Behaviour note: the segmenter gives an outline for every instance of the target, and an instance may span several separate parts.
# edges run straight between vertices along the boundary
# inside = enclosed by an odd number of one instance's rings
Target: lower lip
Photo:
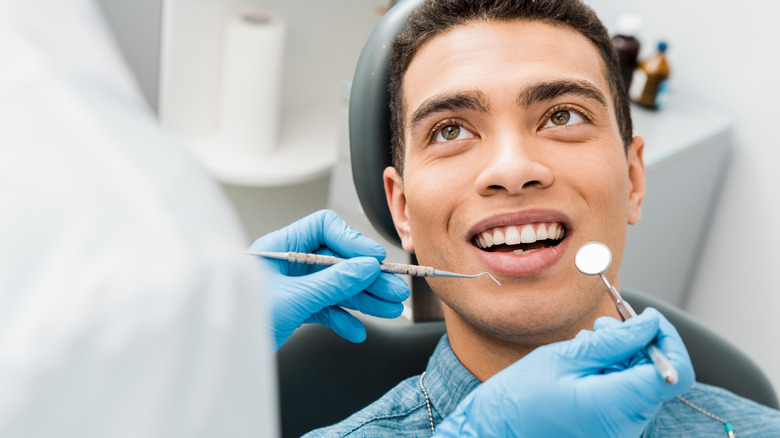
[[[491,273],[509,276],[525,276],[538,274],[550,268],[560,261],[564,254],[568,245],[570,235],[567,235],[558,245],[540,250],[524,255],[518,255],[513,253],[489,252],[484,251],[474,246],[472,246],[477,255],[486,266]]]

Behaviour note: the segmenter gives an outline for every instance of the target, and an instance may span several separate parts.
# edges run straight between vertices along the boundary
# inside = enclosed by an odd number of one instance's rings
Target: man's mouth
[[[506,253],[511,252],[518,255],[526,255],[540,250],[558,245],[566,235],[566,228],[562,223],[556,222],[549,223],[538,223],[498,227],[489,229],[476,234],[472,239],[472,243],[479,248],[488,252],[501,252]]]

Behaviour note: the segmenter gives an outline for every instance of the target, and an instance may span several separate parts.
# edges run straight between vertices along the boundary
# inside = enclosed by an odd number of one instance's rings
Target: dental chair
[[[311,430],[339,422],[377,399],[401,381],[424,371],[429,357],[445,330],[438,301],[424,282],[415,280],[412,287],[415,324],[381,323],[366,319],[367,340],[360,344],[353,344],[339,337],[328,328],[318,325],[310,325],[300,328],[278,352],[279,380],[282,433],[284,437],[297,437]],[[358,63],[352,86],[349,116],[352,167],[354,183],[364,212],[378,232],[392,242],[399,242],[385,198],[381,172],[391,163],[389,142],[390,134],[387,83],[389,75],[388,62],[392,38],[404,25],[407,15],[419,4],[420,0],[401,1],[387,13],[367,41]],[[746,355],[678,308],[641,292],[623,289],[621,294],[639,312],[650,305],[663,313],[679,331],[689,351],[698,381],[721,387],[770,407],[780,408],[777,397],[767,377]]]

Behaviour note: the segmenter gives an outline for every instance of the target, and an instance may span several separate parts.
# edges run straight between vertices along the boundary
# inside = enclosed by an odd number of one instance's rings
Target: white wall
[[[160,29],[161,20],[160,13],[162,0],[97,0],[117,40],[119,46],[129,66],[136,78],[142,93],[147,102],[153,109],[157,109],[159,61]]]
[[[780,141],[776,132],[780,119],[776,119],[780,90],[777,85],[780,69],[780,27],[776,24],[780,13],[780,2],[765,0],[744,0],[737,2],[702,0],[654,0],[587,0],[609,28],[613,28],[620,13],[629,12],[639,13],[645,20],[641,40],[648,53],[660,38],[669,42],[668,54],[673,72],[673,88],[692,93],[705,102],[730,114],[735,122],[735,148],[729,172],[724,178],[723,190],[686,308],[705,324],[739,346],[761,366],[773,382],[776,389],[780,390],[780,350],[775,339],[780,332],[780,287],[776,278],[779,267],[776,251],[780,243],[780,228],[776,224],[780,214]],[[669,242],[669,250],[674,251],[674,242]]]

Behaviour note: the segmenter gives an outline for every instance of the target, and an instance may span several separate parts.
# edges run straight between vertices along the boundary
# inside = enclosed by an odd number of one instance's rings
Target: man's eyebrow
[[[525,88],[518,95],[519,104],[526,109],[534,104],[549,101],[565,95],[577,95],[592,101],[603,106],[607,107],[607,102],[603,93],[591,83],[586,81],[566,80],[538,83]]]
[[[412,129],[429,115],[438,112],[449,110],[471,110],[483,112],[489,112],[489,106],[487,97],[480,91],[467,91],[469,92],[449,93],[440,94],[427,99],[412,113],[409,124]]]

